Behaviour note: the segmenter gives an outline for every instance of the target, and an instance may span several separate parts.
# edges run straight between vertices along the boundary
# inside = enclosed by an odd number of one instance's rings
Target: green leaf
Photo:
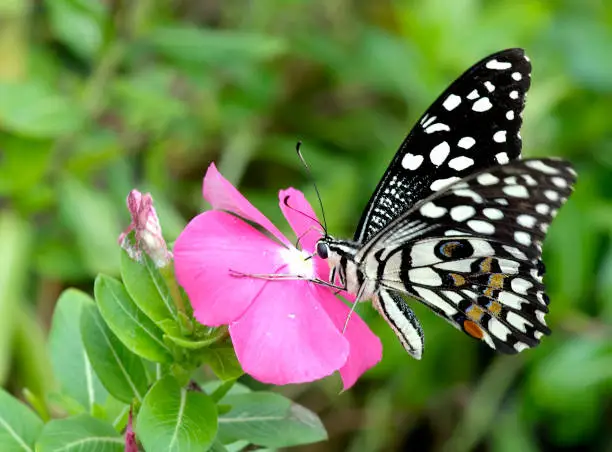
[[[150,41],[159,52],[180,62],[196,64],[207,64],[223,66],[234,66],[238,63],[242,65],[249,61],[258,61],[267,60],[280,55],[286,51],[286,43],[278,38],[261,34],[223,30],[208,30],[200,28],[184,26],[186,27],[165,27],[156,29],[149,38]]]
[[[172,377],[165,377],[155,383],[145,398],[137,418],[136,429],[138,437],[148,452],[197,452],[207,450],[212,444],[217,432],[217,412],[215,404],[207,395],[201,392],[188,391],[180,386]]]
[[[49,140],[32,139],[7,133],[0,133],[0,147],[2,151],[2,163],[0,167],[0,194],[9,194],[18,198],[27,194],[29,190],[39,190],[39,186],[43,181],[52,159],[52,150],[53,142]],[[11,177],[18,173],[20,177]]]
[[[130,297],[122,283],[106,275],[100,275],[95,279],[94,291],[96,300],[101,313],[110,328],[129,350],[151,361],[169,363],[173,362],[170,350],[163,340],[163,333],[136,305]]]
[[[68,289],[61,294],[55,308],[49,338],[49,347],[52,366],[54,374],[59,384],[60,392],[79,402],[89,414],[93,414],[94,403],[103,404],[107,397],[107,393],[94,371],[91,365],[81,338],[80,325],[81,314],[84,306],[89,306],[95,309],[94,301],[90,296],[78,290]]]
[[[219,437],[224,444],[244,439],[254,444],[269,447],[285,447],[322,441],[328,437],[323,425],[317,415],[303,407],[278,394],[265,392],[255,392],[250,394],[230,395],[221,401],[225,404],[229,404],[233,407],[229,412],[219,417]]]
[[[20,83],[0,83],[0,122],[3,128],[19,134],[35,138],[54,138],[78,130],[81,126],[83,118],[83,113],[75,103],[70,102],[66,96],[60,95],[41,83],[34,81]]]
[[[74,234],[86,267],[92,275],[102,272],[116,274],[118,268],[120,248],[117,243],[118,232],[120,228],[117,206],[106,196],[100,192],[93,189],[91,185],[87,185],[71,177],[66,177],[61,181],[58,195],[61,217]]]
[[[29,244],[31,237],[31,230],[27,222],[23,221],[15,214],[8,210],[2,210],[0,214],[0,250],[2,250],[2,257],[0,261],[0,386],[3,386],[10,370],[10,363],[12,355],[11,344],[11,338],[15,330],[15,325],[12,317],[21,296],[22,287],[27,275],[27,260]]]
[[[16,324],[12,343],[13,349],[12,376],[19,385],[27,389],[27,397],[32,406],[45,421],[49,416],[44,401],[47,393],[51,390],[54,383],[51,363],[47,352],[45,332],[29,307],[24,304],[19,306],[11,315],[11,320]]]
[[[137,306],[165,332],[172,336],[180,334],[176,309],[168,288],[158,269],[146,253],[142,253],[141,262],[132,259],[124,249],[121,253],[121,274],[125,288]]]
[[[43,427],[43,422],[27,407],[2,389],[0,389],[0,443],[3,452],[32,452],[34,444]]]
[[[102,3],[83,0],[53,0],[44,2],[49,9],[49,17],[50,27],[55,36],[61,41],[82,57],[93,58],[98,53],[103,41],[103,25],[106,14]]]
[[[114,428],[107,422],[83,414],[74,417],[52,421],[46,424],[36,446],[36,452],[124,452],[124,440]]]
[[[134,398],[142,401],[147,389],[147,378],[144,366],[141,359],[126,348],[107,326],[96,306],[89,303],[83,306],[80,328],[87,354],[92,365],[105,388],[115,397],[119,400],[130,404]]]
[[[208,364],[219,379],[223,381],[234,380],[241,376],[244,372],[240,364],[237,359],[235,352],[231,344],[224,344],[222,345],[217,345],[207,348],[202,351],[204,360]]]
[[[530,381],[530,390],[533,395],[538,395],[534,399],[539,405],[548,407],[560,413],[572,409],[580,410],[587,397],[597,399],[603,395],[604,390],[612,381],[612,346],[607,338],[591,338],[584,336],[564,343],[538,363]]]

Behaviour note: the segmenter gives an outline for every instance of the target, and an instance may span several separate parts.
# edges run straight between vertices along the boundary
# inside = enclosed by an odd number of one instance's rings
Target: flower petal
[[[316,242],[323,236],[322,231],[322,227],[318,221],[316,215],[311,206],[301,191],[291,188],[279,191],[279,205],[285,217],[294,231],[296,235],[300,240],[300,244],[303,249],[311,253],[315,251]]]
[[[283,243],[291,245],[290,241],[257,209],[226,179],[218,171],[214,163],[211,163],[204,178],[203,187],[203,197],[212,205],[215,210],[224,210],[234,213],[259,225],[271,233]]]
[[[349,351],[349,343],[332,322],[316,299],[317,293],[312,283],[291,281],[268,281],[256,300],[239,320],[230,324],[229,330],[239,360],[245,372],[265,383],[280,385],[313,381],[331,374],[345,364]]]
[[[205,325],[212,326],[227,324],[241,316],[255,298],[267,280],[253,278],[232,276],[231,271],[246,273],[276,273],[285,265],[280,253],[284,248],[242,220],[228,213],[216,211],[208,211],[197,216],[189,223],[176,240],[174,248],[175,270],[178,281],[188,294],[197,320]]]
[[[293,188],[279,191],[279,205],[285,217],[299,239],[300,247],[310,253],[314,252],[316,247],[316,243],[322,236],[321,226],[318,221],[315,213],[302,192]],[[326,261],[316,256],[314,258],[316,275],[321,279],[328,281],[330,272],[329,266]]]
[[[339,369],[343,382],[345,390],[350,388],[365,371],[372,367],[380,361],[382,357],[382,345],[380,339],[372,332],[364,321],[354,311],[351,315],[347,328],[344,334],[350,345],[350,353],[344,366]],[[340,332],[343,330],[350,308],[332,294],[328,289],[321,287],[317,287],[318,295],[318,299],[325,310]]]

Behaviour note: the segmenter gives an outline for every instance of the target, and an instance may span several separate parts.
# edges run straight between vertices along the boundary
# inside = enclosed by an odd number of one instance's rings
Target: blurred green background
[[[367,305],[359,310],[384,342],[384,359],[351,390],[341,394],[337,375],[319,383],[278,389],[320,414],[329,432],[331,441],[301,448],[305,451],[487,450],[496,451],[581,450],[612,451],[612,3],[602,0],[515,1],[437,0],[425,1],[273,0],[122,0],[1,0],[0,15],[0,383],[18,395],[23,387],[42,395],[52,387],[45,337],[54,303],[62,290],[73,285],[88,291],[97,272],[118,273],[117,235],[130,223],[124,198],[133,186],[153,194],[167,240],[173,241],[187,221],[202,209],[201,178],[211,161],[278,225],[285,225],[277,207],[277,190],[291,185],[304,190],[313,203],[316,197],[293,150],[299,139],[321,190],[332,234],[350,237],[367,200],[402,139],[422,112],[455,77],[485,55],[511,46],[525,47],[534,67],[523,125],[524,156],[562,156],[575,163],[580,176],[576,191],[551,228],[544,250],[551,307],[548,320],[553,332],[538,348],[514,357],[501,357],[455,330],[421,306],[414,307],[425,328],[426,348],[421,363],[409,358],[384,322]]]

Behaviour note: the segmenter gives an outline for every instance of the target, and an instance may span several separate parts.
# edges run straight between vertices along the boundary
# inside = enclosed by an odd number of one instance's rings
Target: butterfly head
[[[329,235],[325,235],[316,243],[316,255],[322,259],[327,260],[331,271],[329,279],[332,283],[336,283],[336,276],[337,276],[341,286],[346,286],[347,282],[346,280],[347,268],[355,266],[355,255],[359,249],[359,245],[353,242],[335,239]]]

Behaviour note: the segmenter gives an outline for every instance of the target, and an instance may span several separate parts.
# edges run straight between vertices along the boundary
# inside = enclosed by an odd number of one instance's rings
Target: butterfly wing
[[[355,242],[365,243],[394,219],[411,208],[415,203],[452,182],[496,164],[502,164],[519,158],[521,150],[521,139],[519,133],[522,122],[521,114],[524,107],[526,93],[530,85],[531,66],[522,49],[509,49],[492,55],[477,63],[456,80],[430,107],[404,140],[368,203],[361,218],[354,237]]]
[[[373,297],[372,302],[375,308],[386,321],[399,338],[406,351],[416,359],[420,359],[422,355],[424,343],[424,337],[422,328],[417,318],[400,293],[390,290],[381,290]]]
[[[357,255],[357,259],[365,259],[366,268],[377,268],[380,287],[384,290],[402,291],[417,298],[455,326],[501,352],[514,353],[538,344],[542,336],[550,333],[544,319],[549,303],[542,280],[544,266],[541,260],[542,243],[547,229],[558,210],[571,193],[577,175],[566,161],[551,159],[529,159],[491,168],[452,185],[421,202],[374,237]]]

